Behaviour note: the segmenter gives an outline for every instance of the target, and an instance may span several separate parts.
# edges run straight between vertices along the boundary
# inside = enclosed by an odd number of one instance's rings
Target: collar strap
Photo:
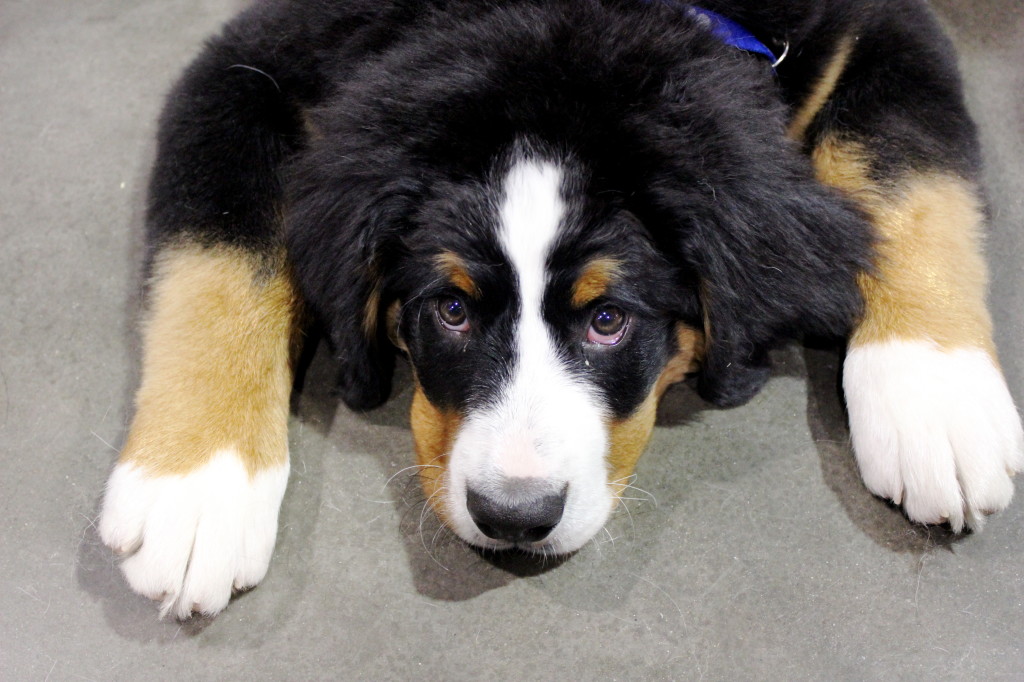
[[[691,5],[678,3],[673,0],[661,0],[665,4],[679,9],[708,29],[716,37],[726,44],[741,50],[761,55],[770,60],[774,69],[785,58],[788,51],[788,43],[784,53],[779,57],[747,29],[735,21],[713,11]]]
[[[759,54],[767,58],[772,62],[773,66],[780,61],[773,52],[742,25],[718,13],[705,9],[690,5],[684,9],[688,14],[702,24],[707,26],[716,37],[726,44],[748,52]]]

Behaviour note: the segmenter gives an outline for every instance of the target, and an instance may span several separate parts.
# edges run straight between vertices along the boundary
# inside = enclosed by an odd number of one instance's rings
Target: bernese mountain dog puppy
[[[978,184],[980,150],[963,100],[952,47],[920,0],[705,0],[695,5],[665,0],[277,0],[257,3],[212,40],[170,94],[163,116],[148,209],[150,291],[142,374],[133,423],[106,492],[99,529],[105,543],[127,556],[121,566],[132,588],[180,618],[221,611],[234,590],[256,585],[267,572],[289,470],[286,430],[295,359],[302,328],[311,319],[325,330],[340,368],[338,388],[347,406],[362,411],[387,399],[396,354],[407,356],[413,371],[412,431],[426,499],[442,521],[472,546],[562,555],[578,549],[603,527],[649,438],[660,395],[691,372],[704,399],[726,407],[748,401],[769,377],[769,349],[805,335],[849,338],[843,378],[853,446],[867,488],[902,505],[911,521],[972,529],[1012,499],[1012,474],[1024,468],[1024,435],[993,346],[980,239],[985,220]]]

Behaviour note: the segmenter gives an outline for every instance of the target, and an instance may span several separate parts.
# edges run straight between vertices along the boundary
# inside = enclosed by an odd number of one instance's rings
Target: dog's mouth
[[[518,548],[494,549],[471,546],[474,552],[484,561],[501,570],[519,577],[535,577],[557,568],[567,562],[574,556],[575,552],[561,553],[556,553],[548,551],[537,552]]]
[[[497,540],[489,540],[486,544],[470,541],[470,545],[480,551],[485,553],[529,555],[535,557],[556,557],[566,555],[570,552],[559,551],[555,545],[547,541],[533,542],[513,542]]]
[[[535,561],[548,562],[555,559],[566,558],[576,552],[575,548],[569,549],[565,548],[564,543],[556,538],[546,538],[537,542],[497,540],[484,536],[479,536],[468,538],[456,531],[468,544],[483,555],[504,561],[511,560],[518,557],[524,560],[528,558]]]

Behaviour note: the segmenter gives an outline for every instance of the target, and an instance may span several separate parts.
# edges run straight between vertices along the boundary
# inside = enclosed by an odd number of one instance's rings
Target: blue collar
[[[726,44],[748,52],[759,54],[768,58],[774,66],[779,61],[775,54],[748,30],[738,23],[726,17],[712,11],[690,5],[684,9],[687,13],[709,28],[713,34]]]
[[[785,51],[781,57],[777,57],[774,53],[748,30],[738,23],[718,13],[691,5],[679,3],[674,0],[661,0],[664,4],[678,8],[707,28],[724,43],[738,49],[764,56],[771,61],[773,68],[779,64],[786,56]],[[648,3],[652,0],[642,0]]]

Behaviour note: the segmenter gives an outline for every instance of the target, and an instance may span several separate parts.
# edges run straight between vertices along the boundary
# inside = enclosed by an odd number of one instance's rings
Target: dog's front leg
[[[902,504],[910,519],[925,523],[948,522],[955,531],[981,527],[986,514],[1006,508],[1013,494],[1012,475],[1024,468],[1024,437],[1019,416],[999,367],[986,305],[987,272],[980,250],[980,234],[984,220],[974,186],[961,178],[939,172],[907,174],[889,187],[870,182],[862,161],[869,156],[856,146],[827,143],[818,147],[814,160],[823,179],[845,189],[861,202],[875,227],[878,239],[876,271],[862,276],[860,283],[865,303],[865,312],[849,343],[844,379],[853,445],[864,481],[872,492]]]
[[[292,378],[291,347],[298,305],[283,255],[256,255],[238,249],[178,245],[163,249],[154,262],[149,315],[144,327],[143,373],[131,430],[107,488],[99,527],[103,542],[127,556],[121,566],[134,591],[162,602],[162,613],[186,619],[191,613],[214,614],[226,607],[233,590],[254,586],[265,576],[276,537],[278,512],[288,477],[287,415]]]

